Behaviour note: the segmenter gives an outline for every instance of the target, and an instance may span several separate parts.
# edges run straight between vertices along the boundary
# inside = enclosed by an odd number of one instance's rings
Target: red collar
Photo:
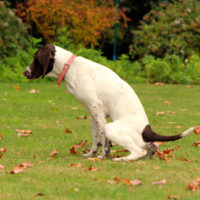
[[[76,56],[74,55],[72,55],[67,62],[64,67],[61,73],[60,74],[60,75],[57,81],[57,85],[61,85],[60,84],[64,78],[65,75],[69,68],[71,64],[74,60]]]

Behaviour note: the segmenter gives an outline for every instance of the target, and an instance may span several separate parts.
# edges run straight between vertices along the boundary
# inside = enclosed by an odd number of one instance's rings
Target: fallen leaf
[[[180,158],[181,161],[186,162],[195,162],[196,160],[195,159],[189,160],[185,158]]]
[[[32,133],[32,131],[30,130],[20,130],[16,129],[16,132],[19,134],[16,136],[23,137],[27,137],[31,135]]]
[[[0,141],[3,137],[4,136],[0,134]]]
[[[122,178],[122,179],[126,185],[130,185],[131,184],[130,181],[125,178]]]
[[[34,196],[44,196],[46,195],[42,193],[38,193]]]
[[[164,101],[165,104],[172,104],[172,102],[168,101]]]
[[[73,110],[78,110],[80,108],[78,107],[72,107]]]
[[[73,146],[72,147],[70,150],[70,154],[75,154],[75,155],[79,153],[78,150],[77,152]]]
[[[142,184],[141,180],[139,179],[134,179],[136,180],[131,180],[130,183],[132,186],[137,186]]]
[[[70,167],[82,168],[83,166],[80,162],[76,164],[71,163],[73,164],[70,164]]]
[[[200,141],[195,141],[193,145],[193,146],[198,147],[200,147]]]
[[[0,152],[6,153],[5,152],[8,150],[5,148],[0,148]]]
[[[57,152],[54,148],[51,153],[50,152],[49,157],[53,158],[54,157],[57,155]]]
[[[103,161],[102,160],[98,158],[94,157],[91,157],[86,160],[88,160],[94,162],[98,161],[99,162]]]
[[[192,182],[187,184],[186,188],[193,191],[197,191],[198,190],[198,186],[200,186],[200,177],[197,177],[197,178],[192,181]]]
[[[75,118],[79,120],[83,119],[87,119],[87,116],[79,116]]]
[[[65,133],[72,133],[71,129],[70,131],[69,128],[66,128],[65,131]]]
[[[41,93],[40,92],[39,90],[38,90],[33,89],[29,90],[29,93],[33,94],[37,93]]]
[[[200,134],[200,126],[196,126],[198,127],[194,127],[196,128],[194,130],[195,134]]]
[[[163,179],[159,181],[154,181],[153,180],[152,185],[159,185],[166,184],[167,183],[166,179]]]
[[[1,163],[0,165],[0,169],[4,169],[4,167]]]
[[[82,149],[81,149],[83,153],[86,153],[90,150],[86,147],[89,147],[91,145],[86,141],[88,140],[80,140],[82,141],[77,144],[72,146],[71,150],[70,148],[70,153],[73,154],[77,154],[81,152],[77,151],[75,150],[81,148],[84,148]]]
[[[175,128],[180,129],[182,127],[180,126],[175,126]]]
[[[186,88],[193,88],[195,86],[190,85],[186,85]]]
[[[175,114],[176,112],[168,110],[167,112],[170,114]]]
[[[21,86],[16,85],[12,87],[15,89],[18,90],[22,89],[19,87]]]
[[[174,196],[168,195],[168,199],[177,200],[181,199],[177,196],[175,194]]]
[[[121,182],[119,178],[115,177],[114,180],[116,184],[119,184]]]
[[[70,188],[70,191],[73,192],[79,192],[79,189],[77,188]]]
[[[115,184],[115,181],[111,180],[107,180],[105,181],[109,184]]]
[[[164,86],[166,84],[159,82],[154,83],[155,86]]]
[[[90,166],[88,168],[89,171],[99,171],[100,169]]]
[[[26,168],[31,167],[33,166],[31,162],[25,162],[27,163],[22,163],[14,167],[12,171],[11,170],[10,174],[15,174],[20,173],[26,169]]]
[[[165,114],[165,112],[163,111],[158,111],[155,113],[157,116],[161,116]]]
[[[168,161],[172,160],[170,158],[172,157],[171,153],[175,150],[173,149],[168,149],[170,150],[165,150],[161,152],[157,151],[155,154],[158,158],[162,160]]]

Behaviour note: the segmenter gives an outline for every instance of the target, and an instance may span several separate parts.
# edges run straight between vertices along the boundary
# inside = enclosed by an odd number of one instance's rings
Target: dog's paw
[[[90,157],[95,157],[96,155],[96,153],[90,152],[86,154],[83,154],[83,157],[87,158]]]

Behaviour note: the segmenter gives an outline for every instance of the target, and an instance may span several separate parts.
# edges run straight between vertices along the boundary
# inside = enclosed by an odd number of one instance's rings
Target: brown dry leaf
[[[3,137],[4,136],[0,134],[0,141]]]
[[[1,163],[0,165],[0,169],[4,169],[4,167]]]
[[[73,110],[78,110],[80,108],[78,107],[72,107]]]
[[[97,162],[95,161],[100,162],[102,161],[102,160],[98,158],[94,157],[89,157],[91,158],[86,159],[93,162]]]
[[[0,148],[0,152],[6,153],[5,152],[8,150],[5,148]]]
[[[180,126],[175,126],[175,128],[180,129],[182,127]]]
[[[126,185],[131,185],[130,181],[125,178],[122,178],[122,179]]]
[[[168,110],[167,112],[170,114],[175,114],[176,112]]]
[[[164,86],[165,84],[161,82],[157,82],[153,85],[158,86]]]
[[[177,200],[181,199],[176,195],[173,196],[169,195],[168,194],[168,199]]]
[[[119,184],[121,182],[119,178],[115,177],[114,180],[116,184]]]
[[[161,116],[165,114],[165,112],[163,111],[158,111],[155,113],[157,116]]]
[[[197,177],[197,178],[192,181],[192,182],[187,184],[186,188],[193,191],[197,191],[198,190],[198,186],[200,186],[200,177]]]
[[[50,152],[49,157],[53,158],[53,157],[57,156],[57,152],[56,149],[53,149],[51,153]]]
[[[137,178],[138,179],[132,180],[131,179],[130,184],[133,186],[137,186],[142,184],[141,180]]]
[[[65,133],[72,133],[71,129],[70,131],[69,128],[66,128],[65,131]]]
[[[195,127],[195,131],[194,129],[195,134],[200,134],[200,126]]]
[[[32,133],[32,131],[30,130],[20,130],[16,129],[16,133],[17,132],[19,137],[27,137],[31,135]]]
[[[100,169],[90,166],[88,168],[89,171],[99,171]]]
[[[31,162],[25,162],[27,163],[22,163],[14,167],[12,171],[11,170],[10,174],[15,174],[20,173],[26,169],[26,168],[31,167],[33,166]]]
[[[14,89],[19,90],[21,89],[19,85],[17,85],[13,86]]]
[[[168,149],[170,150],[165,150],[161,152],[157,151],[155,154],[159,159],[164,160],[169,162],[170,161],[172,160],[170,158],[172,157],[171,153],[175,150],[173,149]]]
[[[200,141],[195,141],[193,145],[193,146],[198,147],[200,147]]]
[[[181,161],[186,162],[195,162],[197,160],[193,159],[189,160],[186,158],[180,158]]]
[[[33,94],[37,93],[41,93],[40,92],[39,90],[38,90],[33,89],[29,90],[29,93]]]
[[[166,179],[163,179],[159,181],[154,181],[153,180],[152,185],[159,185],[166,184],[167,183]]]
[[[81,168],[83,167],[82,163],[78,162],[80,163],[74,164],[75,163],[70,164],[70,167]]]
[[[107,180],[105,181],[109,184],[115,184],[115,181],[111,180]]]
[[[165,104],[172,104],[172,102],[168,101],[164,101]]]
[[[195,86],[190,85],[186,85],[186,88],[193,88]]]
[[[42,193],[38,193],[34,196],[44,196],[46,195]]]
[[[83,119],[85,119],[83,120],[87,119],[87,116],[79,116],[75,118],[79,120]]]

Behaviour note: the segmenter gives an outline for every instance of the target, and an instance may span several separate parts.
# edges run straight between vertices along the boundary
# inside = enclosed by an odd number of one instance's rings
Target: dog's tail
[[[143,131],[142,136],[144,141],[147,142],[152,142],[159,141],[164,142],[177,140],[182,138],[186,136],[195,130],[195,127],[193,127],[188,129],[182,133],[177,135],[168,136],[162,135],[156,134],[158,133],[153,132],[150,125],[147,125]]]

